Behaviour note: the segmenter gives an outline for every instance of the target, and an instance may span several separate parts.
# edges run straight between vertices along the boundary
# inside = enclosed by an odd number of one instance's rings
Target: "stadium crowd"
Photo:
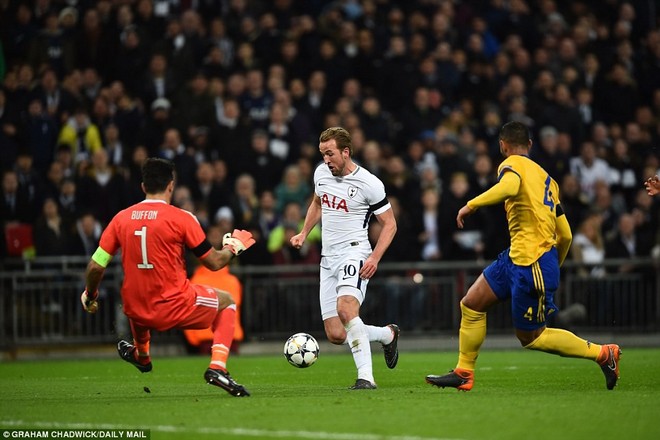
[[[223,232],[235,228],[250,229],[259,243],[241,257],[242,264],[318,262],[319,249],[290,247],[289,239],[299,228],[312,191],[312,172],[319,161],[318,135],[325,127],[344,126],[352,134],[356,160],[384,181],[398,220],[398,233],[384,261],[416,261],[490,259],[508,243],[503,207],[483,208],[458,231],[455,214],[465,202],[494,183],[499,162],[498,132],[504,121],[517,120],[527,124],[534,135],[532,157],[559,182],[561,201],[574,233],[572,258],[587,262],[650,255],[660,242],[660,200],[647,196],[642,182],[660,170],[660,36],[657,1],[575,0],[333,0],[38,0],[0,2],[0,166],[2,170],[2,223],[9,241],[16,225],[28,225],[38,255],[91,255],[103,228],[119,210],[142,199],[139,167],[149,155],[174,160],[179,184],[172,203],[195,213],[205,229],[216,224]],[[0,247],[5,256],[13,253],[10,241]]]

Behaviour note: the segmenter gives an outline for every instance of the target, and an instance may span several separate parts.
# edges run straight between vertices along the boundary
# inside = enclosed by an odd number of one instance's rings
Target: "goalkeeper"
[[[86,288],[81,297],[83,308],[90,313],[96,313],[99,307],[98,288],[109,261],[121,248],[121,254],[124,277],[121,293],[124,311],[130,322],[133,341],[120,341],[117,347],[120,357],[144,373],[152,370],[150,355],[150,331],[155,330],[212,328],[213,341],[210,365],[204,375],[206,382],[219,387],[236,397],[249,396],[249,392],[232,378],[227,370],[227,361],[234,332],[236,306],[229,293],[209,286],[191,284],[187,278],[184,257],[184,246],[188,247],[204,266],[212,270],[218,270],[228,264],[234,256],[238,255],[256,242],[248,231],[238,230],[224,236],[222,250],[215,250],[206,238],[205,233],[194,215],[170,204],[175,184],[175,169],[173,163],[164,159],[148,158],[142,168],[142,189],[146,195],[145,200],[119,212],[112,220],[102,234],[99,246],[89,262],[86,272]]]

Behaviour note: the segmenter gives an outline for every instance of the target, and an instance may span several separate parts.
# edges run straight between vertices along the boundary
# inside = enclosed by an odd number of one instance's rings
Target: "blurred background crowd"
[[[561,201],[574,233],[573,259],[593,263],[606,259],[647,256],[660,251],[660,201],[647,196],[641,183],[660,169],[660,3],[652,0],[123,0],[0,0],[0,165],[2,172],[3,256],[22,256],[21,243],[33,243],[36,255],[92,255],[102,229],[117,211],[142,200],[140,166],[145,157],[158,156],[175,161],[178,181],[173,203],[196,214],[202,225],[216,237],[234,228],[250,229],[259,243],[241,257],[241,264],[313,263],[319,260],[320,231],[314,231],[301,251],[287,244],[300,226],[312,193],[312,173],[319,162],[318,135],[325,127],[342,125],[352,133],[356,161],[382,179],[398,220],[398,233],[385,261],[488,260],[509,245],[503,206],[482,209],[457,231],[455,215],[464,202],[493,185],[500,160],[497,131],[506,120],[526,122],[534,135],[531,156],[559,182]]]

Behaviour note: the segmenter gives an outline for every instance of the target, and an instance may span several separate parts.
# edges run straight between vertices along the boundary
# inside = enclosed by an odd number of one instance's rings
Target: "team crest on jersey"
[[[348,197],[352,199],[353,198],[355,197],[358,191],[358,189],[354,186],[350,186],[348,189]]]

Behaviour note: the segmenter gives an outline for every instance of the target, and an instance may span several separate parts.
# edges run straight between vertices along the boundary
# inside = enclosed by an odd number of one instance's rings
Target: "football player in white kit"
[[[302,246],[309,232],[320,220],[322,231],[322,258],[320,264],[320,300],[322,317],[327,338],[334,344],[349,343],[358,372],[357,380],[351,389],[376,389],[376,384],[373,376],[370,341],[380,342],[384,350],[385,362],[389,368],[394,368],[398,360],[397,342],[400,330],[395,324],[379,327],[364,324],[359,315],[360,307],[364,300],[369,279],[375,275],[380,260],[392,241],[397,229],[396,222],[382,182],[367,170],[353,162],[351,137],[348,131],[340,127],[331,127],[322,132],[319,139],[319,149],[324,162],[317,167],[314,173],[314,197],[308,209],[301,232],[291,238],[291,244],[298,249]],[[372,213],[383,227],[373,250],[368,240],[368,226]]]

